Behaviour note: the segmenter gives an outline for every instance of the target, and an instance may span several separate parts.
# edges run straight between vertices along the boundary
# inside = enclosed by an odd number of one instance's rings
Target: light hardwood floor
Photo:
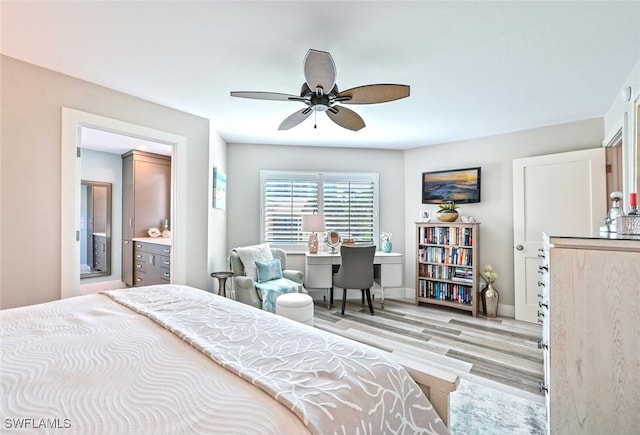
[[[315,327],[385,350],[423,361],[427,361],[436,366],[448,369],[464,379],[480,383],[542,403],[545,397],[538,391],[538,383],[543,380],[543,355],[536,345],[542,334],[541,326],[506,318],[487,318],[481,315],[474,319],[468,312],[445,308],[414,304],[412,300],[385,299],[384,309],[380,308],[379,300],[374,302],[375,316],[370,314],[366,305],[362,305],[360,300],[349,299],[344,317],[340,315],[339,303],[329,310],[322,300],[315,300]]]

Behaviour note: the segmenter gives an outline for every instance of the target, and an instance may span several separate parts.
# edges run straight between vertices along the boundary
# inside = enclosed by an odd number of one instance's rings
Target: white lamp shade
[[[321,232],[325,230],[325,220],[323,215],[302,215],[302,231],[307,232]]]

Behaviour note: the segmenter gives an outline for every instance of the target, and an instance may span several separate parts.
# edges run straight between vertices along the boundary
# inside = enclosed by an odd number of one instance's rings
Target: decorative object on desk
[[[346,238],[342,240],[342,245],[347,246],[355,246],[355,242],[354,239],[350,238]]]
[[[302,215],[302,231],[310,233],[308,241],[308,247],[309,253],[314,254],[318,253],[318,241],[317,232],[323,232],[325,229],[325,220],[323,215],[314,214],[312,215]]]
[[[439,205],[440,210],[436,214],[437,218],[442,222],[454,222],[458,217],[457,206],[454,201],[446,201]]]
[[[382,251],[385,253],[390,253],[392,250],[392,244],[391,239],[392,233],[384,232],[382,234],[381,232],[382,247]]]
[[[463,223],[475,223],[476,221],[476,219],[472,216],[461,216],[460,218]]]
[[[617,221],[619,217],[623,216],[621,205],[621,201],[623,197],[622,192],[613,192],[609,195],[612,202],[612,206],[608,213],[607,217],[605,219],[605,223],[609,232],[617,232],[617,227],[618,223]]]
[[[171,231],[169,230],[164,230],[162,233],[162,237],[165,238],[171,238]]]
[[[617,230],[618,234],[623,235],[640,235],[640,215],[628,215],[626,216],[621,216],[616,220],[618,221]]]
[[[149,236],[154,238],[162,236],[160,230],[156,227],[151,227],[150,229],[149,227],[148,234]]]
[[[498,291],[493,288],[493,284],[497,279],[497,273],[493,270],[492,266],[489,264],[485,265],[483,273],[480,275],[486,283],[488,285],[481,291],[483,306],[483,312],[488,317],[497,317],[497,311],[499,296]]]
[[[431,211],[429,210],[420,210],[420,214],[419,218],[420,222],[422,222],[427,223],[431,221]]]
[[[336,254],[337,252],[336,248],[340,245],[341,239],[339,233],[335,231],[329,231],[326,236],[325,242],[327,246],[331,248],[331,254]]]
[[[219,209],[226,209],[226,174],[219,169],[214,167],[212,177],[212,207]]]

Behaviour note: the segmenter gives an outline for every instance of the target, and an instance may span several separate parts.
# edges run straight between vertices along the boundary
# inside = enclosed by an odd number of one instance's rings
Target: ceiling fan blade
[[[313,92],[319,87],[322,88],[324,94],[328,94],[334,86],[336,77],[336,71],[334,62],[331,56],[328,52],[310,49],[307,54],[304,61],[304,71],[306,83]]]
[[[337,124],[342,127],[350,130],[357,131],[366,126],[363,120],[358,114],[351,110],[341,106],[335,105],[327,110],[326,112],[329,118]]]
[[[410,86],[397,84],[371,84],[373,85],[368,85],[356,87],[340,92],[337,96],[337,101],[340,101],[345,104],[369,104],[386,102],[408,97],[410,93]],[[350,97],[350,99],[342,100],[343,97]]]
[[[233,91],[229,94],[234,97],[240,97],[245,98],[265,100],[286,101],[305,101],[299,96],[288,94],[269,92],[245,91]]]
[[[279,125],[278,130],[287,130],[299,124],[303,121],[310,115],[313,110],[307,107],[298,111],[297,111],[288,117]]]

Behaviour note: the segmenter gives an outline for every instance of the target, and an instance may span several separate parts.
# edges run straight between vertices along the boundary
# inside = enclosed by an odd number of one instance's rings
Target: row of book
[[[424,280],[419,280],[419,296],[425,298],[429,298],[464,304],[472,304],[472,287],[459,284],[454,284],[450,283]]]
[[[462,267],[444,266],[429,264],[421,264],[419,266],[419,276],[428,278],[449,280],[467,283],[473,283],[473,269],[469,267]]]
[[[473,264],[472,252],[472,248],[454,247],[442,247],[430,246],[419,249],[418,255],[421,261],[469,266]]]
[[[473,246],[473,229],[470,227],[437,227],[419,227],[419,239],[420,243],[425,244],[453,245],[468,246]]]

